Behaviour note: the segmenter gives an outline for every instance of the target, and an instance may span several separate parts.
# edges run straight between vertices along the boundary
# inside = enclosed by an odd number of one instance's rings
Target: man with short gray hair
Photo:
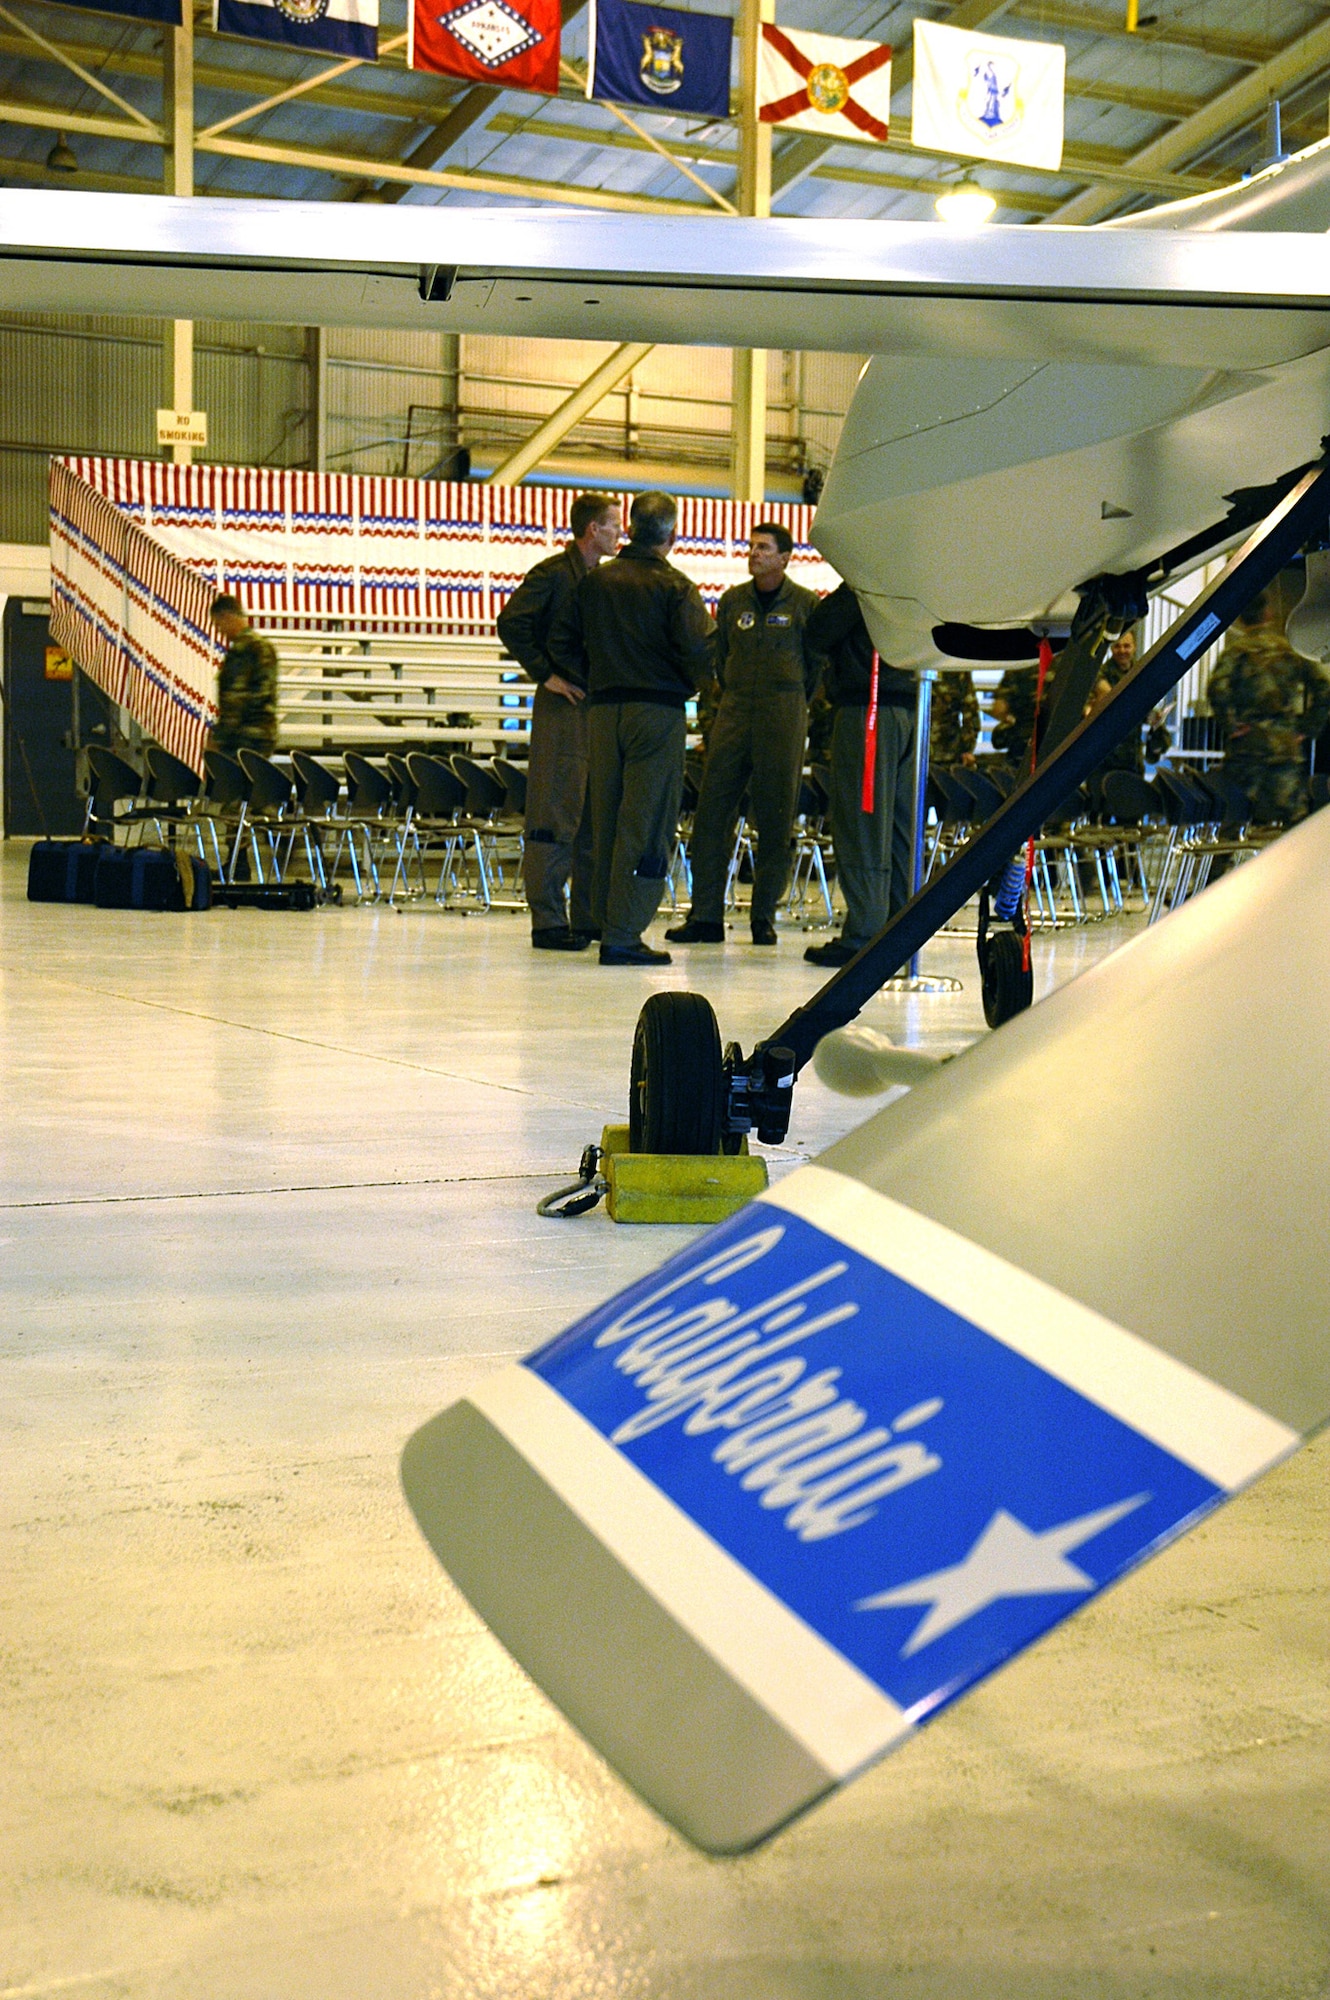
[[[678,504],[664,492],[638,494],[630,510],[629,541],[615,559],[587,573],[550,632],[549,652],[560,675],[585,680],[590,724],[590,781],[595,864],[592,908],[601,933],[600,962],[605,965],[654,965],[670,963],[670,954],[647,947],[642,935],[659,908],[677,832],[685,743],[685,708],[707,674],[712,623],[695,585],[666,559],[675,537]]]
[[[496,633],[535,684],[526,793],[523,883],[531,916],[533,948],[556,951],[582,951],[597,933],[591,911],[593,857],[588,786],[589,736],[585,679],[557,672],[547,646],[552,626],[588,571],[617,551],[621,537],[621,510],[618,502],[603,492],[578,493],[570,509],[571,541],[559,552],[534,565],[499,613]]]

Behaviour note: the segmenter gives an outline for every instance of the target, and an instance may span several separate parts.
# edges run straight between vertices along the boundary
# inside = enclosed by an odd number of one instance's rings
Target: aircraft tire
[[[989,937],[983,957],[982,996],[985,1019],[990,1028],[995,1028],[1031,1006],[1033,998],[1033,972],[1023,967],[1022,938],[1013,930],[1003,930]]]
[[[633,1046],[630,1085],[630,1144],[632,1152],[714,1155],[719,1151],[725,1090],[720,1036],[714,1011],[703,995],[682,990],[652,994],[639,1015]]]

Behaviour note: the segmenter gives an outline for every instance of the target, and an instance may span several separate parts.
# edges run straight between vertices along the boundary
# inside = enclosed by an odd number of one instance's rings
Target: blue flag
[[[726,116],[729,112],[732,24],[730,16],[686,12],[670,7],[656,7],[639,0],[591,0],[590,51],[586,96],[640,105],[665,112]]]
[[[214,0],[214,31],[219,33],[278,42],[297,49],[373,61],[377,60],[378,0]]]
[[[94,11],[159,22],[167,25],[180,26],[182,22],[181,0],[98,0]],[[79,6],[80,11],[85,11],[81,0],[57,0],[57,4]]]

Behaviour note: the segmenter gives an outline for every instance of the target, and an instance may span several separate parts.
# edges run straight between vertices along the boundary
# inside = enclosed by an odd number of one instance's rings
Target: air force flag
[[[639,105],[667,113],[726,117],[729,111],[732,27],[730,16],[686,12],[672,7],[655,7],[642,0],[591,0],[586,96]]]
[[[932,152],[1056,170],[1062,158],[1065,51],[1062,46],[962,30],[915,19],[912,143]]]
[[[377,61],[378,0],[214,0],[214,32],[277,42],[298,49],[356,58],[365,61]]]

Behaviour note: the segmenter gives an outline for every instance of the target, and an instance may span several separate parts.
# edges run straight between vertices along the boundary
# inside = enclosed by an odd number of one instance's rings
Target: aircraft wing
[[[1220,236],[1205,231],[992,227],[966,233],[938,224],[814,220],[650,217],[570,211],[208,200],[46,191],[0,192],[0,248],[10,309],[392,327],[524,336],[863,352],[1260,369],[1330,346],[1330,242],[1324,234],[1250,234],[1238,258]]]

